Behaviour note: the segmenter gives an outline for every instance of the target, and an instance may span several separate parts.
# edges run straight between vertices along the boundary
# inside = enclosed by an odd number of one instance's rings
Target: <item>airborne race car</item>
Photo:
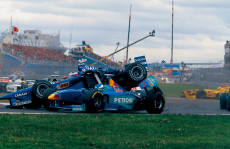
[[[99,112],[104,111],[110,111],[133,110],[145,108],[148,113],[160,113],[163,111],[165,104],[165,99],[163,93],[157,85],[157,82],[152,75],[146,79],[147,71],[143,65],[138,63],[133,63],[125,66],[125,70],[112,69],[108,68],[97,68],[84,65],[78,65],[78,73],[72,78],[66,80],[53,82],[51,83],[44,80],[36,81],[32,87],[20,90],[16,92],[0,97],[0,99],[10,99],[10,107],[15,108],[23,108],[23,106],[27,108],[39,108],[43,105],[46,110],[52,111],[56,111],[60,109],[66,109],[74,111]],[[139,85],[143,90],[140,95],[129,91],[134,87]]]

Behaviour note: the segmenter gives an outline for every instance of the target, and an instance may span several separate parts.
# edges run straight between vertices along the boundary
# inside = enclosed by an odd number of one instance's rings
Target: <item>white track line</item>
[[[0,102],[0,105],[10,105],[10,103],[6,103]]]

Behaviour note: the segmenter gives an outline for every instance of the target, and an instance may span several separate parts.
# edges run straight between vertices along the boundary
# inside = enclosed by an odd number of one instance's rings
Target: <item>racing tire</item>
[[[128,79],[127,78],[127,83],[131,84],[129,83],[133,82],[131,83],[137,85],[141,82],[145,79],[146,79],[147,75],[147,71],[144,65],[137,63],[131,63],[133,64],[129,64],[125,69],[125,71],[127,75]]]
[[[57,111],[61,109],[55,108],[50,108],[51,101],[52,102],[56,102],[54,101],[48,100],[48,97],[53,93],[57,91],[57,88],[52,87],[48,89],[44,92],[43,99],[43,100],[42,104],[44,108],[48,111]]]
[[[226,96],[228,96],[228,93],[222,93],[219,98],[220,100],[220,109],[227,109],[227,103]]]
[[[201,89],[197,91],[196,96],[198,99],[205,99],[206,98],[206,94],[205,90]]]
[[[105,102],[103,93],[97,89],[92,89],[94,90],[90,90],[83,95],[83,102],[85,102],[86,108],[86,112],[91,112],[96,113],[103,112],[105,106]]]
[[[230,98],[227,98],[227,110],[230,111]]]
[[[148,93],[146,98],[147,98],[145,103],[145,107],[146,111],[150,114],[159,114],[163,112],[165,105],[165,98],[161,92],[156,92],[155,94],[153,90]]]
[[[48,100],[48,97],[53,93],[57,91],[57,88],[53,87],[50,87],[52,88],[48,88],[44,93],[43,96],[43,100]]]
[[[32,87],[31,91],[33,95],[37,96],[38,98],[43,99],[44,92],[49,88],[53,87],[52,86],[50,82],[43,80],[38,80],[40,81],[36,81]]]
[[[41,81],[36,81],[32,87],[31,92],[32,100],[31,98],[32,102],[31,104],[24,105],[25,108],[30,109],[37,109],[41,107],[42,107],[42,103],[43,95],[45,91],[46,90],[51,87],[52,87],[51,83],[47,81],[43,80],[39,80]]]

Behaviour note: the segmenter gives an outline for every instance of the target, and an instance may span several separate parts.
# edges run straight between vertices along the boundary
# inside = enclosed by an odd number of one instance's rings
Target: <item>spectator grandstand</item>
[[[76,71],[78,63],[78,61],[60,52],[53,50],[35,47],[26,46],[9,44],[2,44],[2,49],[1,53],[2,61],[1,74],[2,76],[6,76],[14,72],[19,70],[24,72],[30,76],[32,76],[35,78],[43,78],[47,76],[47,75],[54,74],[65,75],[72,71]]]
[[[4,52],[12,56],[17,59],[22,61],[26,64],[27,63],[35,63],[44,64],[49,64],[66,65],[72,65],[77,63],[77,59],[76,61],[75,59],[65,55],[63,53],[53,50],[41,48],[27,46],[8,44],[3,44],[2,47],[2,52]]]
[[[19,32],[19,28],[15,31],[12,25],[9,29],[1,33],[0,42],[0,76],[7,76],[17,71],[23,71],[27,76],[32,76],[37,79],[40,79],[49,75],[56,74],[60,75],[65,75],[70,72],[77,71],[77,67],[79,63],[84,61],[86,65],[90,65],[95,62],[99,60],[104,57],[98,55],[94,53],[92,48],[87,44],[83,41],[81,46],[77,46],[77,48],[73,48],[69,50],[69,55],[62,54],[68,49],[63,46],[60,40],[60,31],[55,35],[44,34],[39,30],[26,30]],[[108,59],[102,61],[95,65],[95,67],[102,67],[123,68],[120,64]]]
[[[77,71],[77,67],[79,63],[79,60],[85,59],[87,66],[104,57],[94,53],[90,50],[85,49],[85,47],[82,48],[75,53],[70,56],[64,54],[55,50],[53,50],[37,47],[19,45],[13,44],[9,44],[3,43],[1,47],[1,53],[4,59],[2,62],[1,73],[2,76],[6,76],[13,73],[17,70],[18,71],[22,71],[36,78],[42,78],[52,74],[65,75],[65,74],[73,71]],[[117,63],[107,59],[97,64],[96,67],[104,67],[121,68],[122,66]]]

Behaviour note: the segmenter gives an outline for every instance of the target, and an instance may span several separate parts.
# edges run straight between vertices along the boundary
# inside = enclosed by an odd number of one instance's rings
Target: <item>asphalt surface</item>
[[[163,113],[166,114],[203,114],[218,115],[225,114],[223,115],[229,114],[230,116],[230,111],[225,110],[221,110],[219,104],[219,100],[215,99],[195,99],[177,98],[166,98],[166,105],[165,109]]]
[[[195,114],[206,115],[204,114],[211,115],[222,115],[220,114],[226,115],[230,115],[230,111],[225,110],[221,110],[219,107],[219,100],[209,99],[210,100],[199,99],[195,99],[175,98],[168,98],[170,97],[166,98],[166,105],[164,110],[162,114]],[[44,109],[43,108],[34,110],[35,109],[10,109],[5,107],[5,105],[0,105],[0,115],[1,113],[18,114],[59,114],[74,113],[72,112],[71,112],[63,110],[56,112],[51,112],[47,111]],[[146,111],[130,111],[126,112],[122,112],[124,113],[139,114],[147,114]]]

